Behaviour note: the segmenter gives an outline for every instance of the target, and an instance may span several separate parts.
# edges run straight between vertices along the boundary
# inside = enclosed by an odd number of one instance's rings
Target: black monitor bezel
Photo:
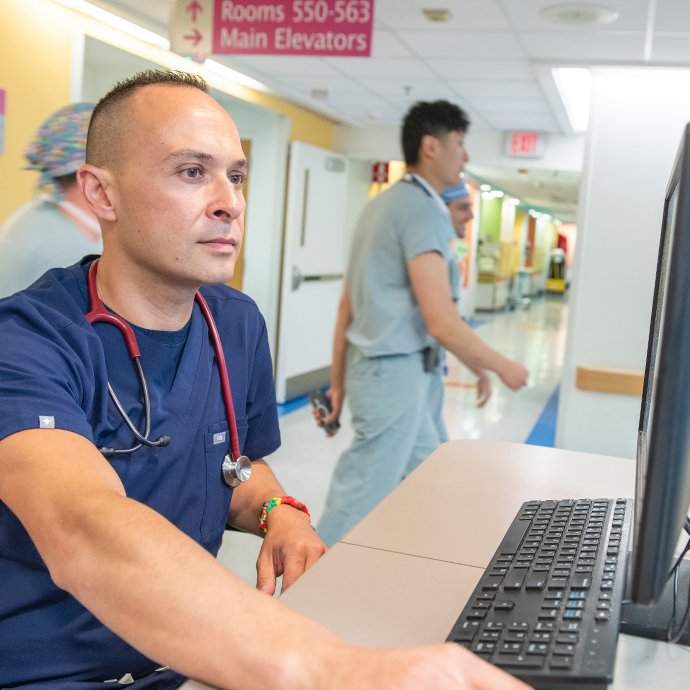
[[[650,604],[658,600],[668,579],[679,537],[685,523],[690,502],[690,123],[684,131],[666,191],[644,380],[639,426],[635,509],[636,515],[632,563],[631,593],[633,601],[642,604]],[[675,193],[675,218],[669,219],[670,201]],[[662,344],[657,349],[659,333]],[[664,264],[664,251],[668,258]]]

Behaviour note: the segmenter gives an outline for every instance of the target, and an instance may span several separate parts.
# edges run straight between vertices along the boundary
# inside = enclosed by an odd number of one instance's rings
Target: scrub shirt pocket
[[[232,490],[225,482],[222,475],[222,465],[225,455],[229,453],[230,447],[230,439],[227,422],[225,420],[209,427],[205,437],[206,487],[206,494],[201,524],[201,544],[215,555],[220,547],[222,536],[226,527]],[[237,419],[237,427],[241,447],[246,436],[248,427],[246,419]]]

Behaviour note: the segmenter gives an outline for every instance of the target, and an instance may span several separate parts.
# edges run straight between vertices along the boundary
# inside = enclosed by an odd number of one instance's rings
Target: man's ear
[[[430,134],[422,135],[419,148],[420,158],[435,159],[438,154],[440,143],[438,139]]]
[[[116,221],[116,213],[112,198],[112,190],[108,171],[90,164],[84,164],[77,170],[77,183],[92,213],[101,220]]]

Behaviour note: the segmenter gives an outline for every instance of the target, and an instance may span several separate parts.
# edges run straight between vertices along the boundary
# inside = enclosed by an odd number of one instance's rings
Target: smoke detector
[[[434,9],[426,8],[421,10],[423,15],[430,21],[438,23],[448,22],[452,17],[450,10],[446,9]]]
[[[561,3],[547,6],[542,8],[539,12],[540,16],[549,21],[555,23],[582,26],[604,25],[612,23],[620,16],[618,11],[603,6],[586,3],[572,2],[570,3]]]

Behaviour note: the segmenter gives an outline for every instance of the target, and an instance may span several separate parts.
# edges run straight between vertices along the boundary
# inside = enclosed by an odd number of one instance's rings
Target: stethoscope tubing
[[[131,453],[145,445],[150,446],[164,446],[169,444],[169,437],[163,436],[155,441],[149,439],[151,421],[150,400],[147,383],[141,364],[141,355],[134,331],[128,323],[116,314],[107,310],[98,293],[96,281],[98,258],[91,265],[88,272],[87,285],[89,300],[89,310],[85,316],[89,324],[100,322],[108,323],[119,329],[124,338],[128,352],[136,367],[143,391],[145,422],[144,434],[140,433],[129,417],[126,411],[108,381],[108,392],[127,426],[139,444],[127,449],[100,449],[107,455],[113,455]],[[230,454],[233,462],[237,462],[241,458],[236,420],[223,348],[215,321],[203,296],[197,290],[195,299],[207,324],[219,371],[221,390],[230,436]]]

